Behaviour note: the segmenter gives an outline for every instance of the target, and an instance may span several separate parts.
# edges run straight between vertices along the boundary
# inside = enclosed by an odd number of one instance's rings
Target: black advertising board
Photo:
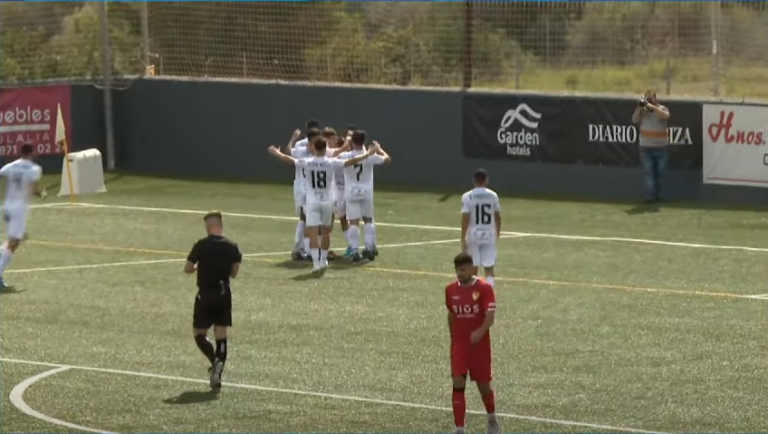
[[[463,100],[463,153],[465,158],[553,163],[634,167],[639,165],[638,130],[630,120],[637,104],[637,99],[622,99],[496,94],[482,94],[466,93]],[[666,102],[660,99],[661,103],[669,108],[671,116],[668,131],[669,141],[669,169],[700,170],[702,162],[702,112],[700,103],[679,101]]]

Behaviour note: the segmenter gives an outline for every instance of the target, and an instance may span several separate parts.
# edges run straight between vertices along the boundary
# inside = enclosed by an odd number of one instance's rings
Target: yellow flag
[[[64,122],[62,110],[60,103],[59,102],[57,109],[57,116],[55,136],[55,143],[59,143],[65,140],[66,138],[65,124]]]

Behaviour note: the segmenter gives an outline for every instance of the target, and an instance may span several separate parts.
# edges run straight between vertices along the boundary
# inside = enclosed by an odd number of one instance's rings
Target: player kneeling
[[[374,146],[365,153],[350,159],[342,160],[326,157],[327,145],[326,140],[322,137],[317,137],[311,144],[315,154],[312,158],[295,159],[280,152],[278,148],[273,146],[269,148],[270,154],[284,161],[304,170],[306,177],[306,220],[310,238],[310,247],[313,264],[312,273],[318,273],[324,271],[327,267],[328,252],[330,245],[330,230],[334,217],[333,213],[335,201],[334,197],[333,174],[337,169],[359,163],[378,151],[378,147]]]
[[[483,267],[486,280],[493,286],[495,282],[494,266],[497,254],[496,241],[501,232],[500,202],[497,194],[487,187],[489,181],[486,170],[480,169],[474,173],[474,188],[462,196],[462,231],[461,236],[462,250],[473,258],[475,267]]]
[[[465,426],[466,404],[465,391],[467,374],[476,383],[487,412],[487,433],[496,434],[501,432],[495,414],[495,401],[494,392],[491,386],[492,376],[492,355],[489,329],[494,324],[496,307],[494,290],[491,285],[473,275],[474,268],[472,257],[465,253],[455,256],[454,263],[457,280],[446,287],[445,301],[448,312],[448,322],[451,339],[451,364],[453,388],[452,401],[456,433],[464,433]]]

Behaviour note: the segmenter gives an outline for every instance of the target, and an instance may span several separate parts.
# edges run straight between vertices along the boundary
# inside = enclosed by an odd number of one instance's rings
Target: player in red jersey
[[[462,252],[454,258],[454,265],[458,280],[446,286],[446,306],[448,310],[448,322],[451,339],[451,365],[453,385],[453,410],[456,429],[456,433],[464,433],[466,408],[465,391],[467,375],[476,382],[488,415],[487,434],[497,434],[501,431],[495,414],[495,401],[494,392],[491,386],[492,376],[492,356],[489,330],[495,320],[495,294],[491,285],[473,275],[474,268],[472,256]]]

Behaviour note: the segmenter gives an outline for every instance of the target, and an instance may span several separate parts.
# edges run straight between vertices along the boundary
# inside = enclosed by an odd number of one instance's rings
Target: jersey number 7
[[[477,204],[475,207],[475,215],[476,225],[487,225],[491,223],[491,212],[490,214],[491,205],[486,203],[484,204]]]
[[[357,182],[360,182],[360,178],[363,170],[363,165],[361,164],[355,164],[353,167],[357,170],[356,175]]]

